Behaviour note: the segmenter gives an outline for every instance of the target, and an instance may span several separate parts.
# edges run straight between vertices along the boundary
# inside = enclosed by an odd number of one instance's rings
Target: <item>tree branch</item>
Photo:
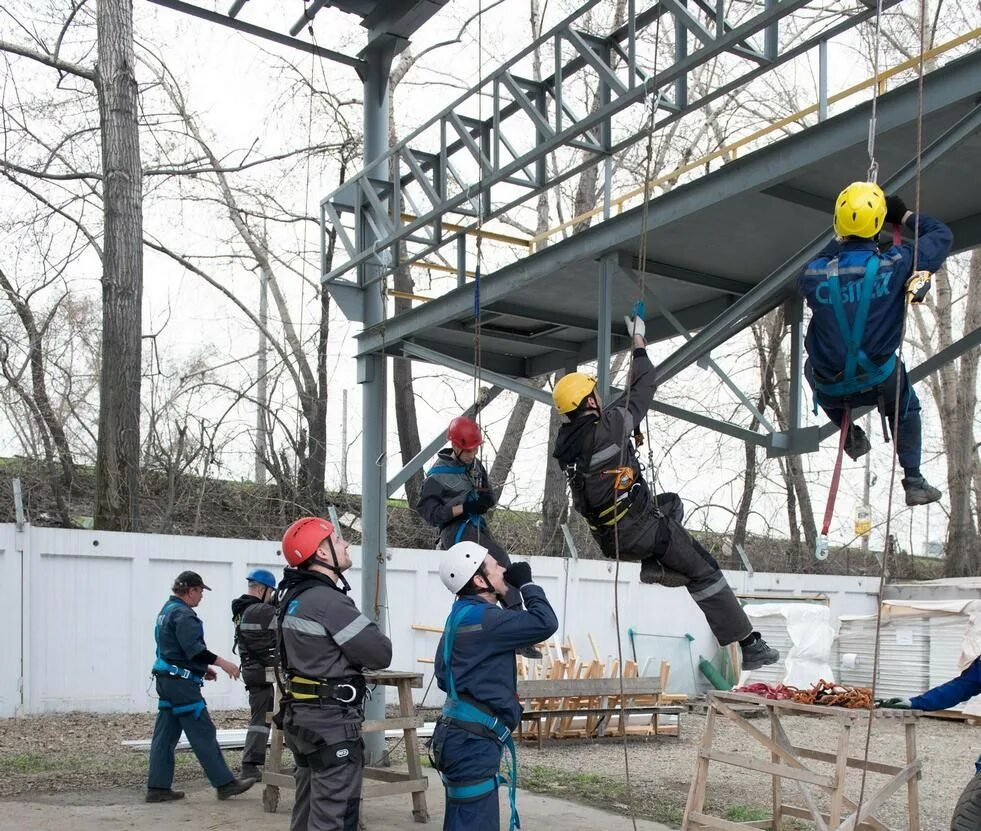
[[[26,47],[0,40],[0,51],[6,52],[30,59],[49,67],[55,69],[61,73],[73,75],[87,80],[93,84],[97,83],[95,71],[34,50]]]

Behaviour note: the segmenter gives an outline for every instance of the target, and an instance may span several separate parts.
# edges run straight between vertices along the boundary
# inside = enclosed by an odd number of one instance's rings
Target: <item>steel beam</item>
[[[445,428],[438,434],[411,459],[401,469],[387,484],[387,496],[390,497],[401,487],[444,445],[447,435],[447,429]],[[483,409],[504,390],[498,386],[493,386],[482,391],[480,401],[470,406],[462,415],[472,419],[479,411]]]
[[[365,69],[365,61],[292,37],[239,20],[232,16],[228,16],[179,0],[150,0],[152,3],[234,29],[243,33],[261,38],[324,58],[356,69],[360,75]]]
[[[403,346],[403,351],[407,357],[419,359],[448,368],[468,376],[475,377],[477,372],[473,364],[447,356],[443,353],[408,341]],[[482,381],[487,381],[495,385],[549,406],[553,405],[551,395],[546,391],[531,386],[508,376],[481,368],[479,375]]]
[[[496,182],[511,181],[561,146],[578,146],[595,129],[608,136],[611,117],[646,98],[652,90],[649,83],[630,70],[629,60],[642,18],[647,24],[666,12],[663,2],[657,2],[606,40],[585,36],[573,25],[599,1],[590,1],[489,76],[479,87],[472,89],[390,151],[393,159],[413,153],[433,129],[452,130],[453,140],[443,143],[434,165],[453,170],[449,157],[460,151],[479,159],[481,172],[473,181],[456,175],[458,188],[447,189],[447,181],[441,182],[438,202],[420,192],[431,207],[381,240],[379,247],[397,251],[398,242],[419,238],[420,231],[439,222],[447,212],[461,211],[474,193],[486,193]],[[688,107],[675,107],[667,118],[657,123],[658,128],[732,90],[869,17],[875,11],[869,8],[855,15],[829,18],[823,30],[776,55],[772,61],[757,62],[762,56],[743,47],[750,37],[775,26],[781,20],[814,0],[785,0],[770,4],[734,28],[723,24],[714,35],[694,20],[684,3],[674,2],[672,12],[681,33],[696,31],[698,39],[709,41],[690,53],[681,48],[673,65],[658,72],[658,87],[676,83],[683,86],[689,72],[726,51],[754,61],[750,69],[709,92]],[[538,88],[553,96],[556,126],[552,127],[539,102],[532,101],[512,69],[530,53],[552,42],[570,44],[577,53],[573,61],[556,69]],[[563,80],[587,68],[598,73],[601,81],[601,106],[577,120],[564,121],[561,116],[568,111],[561,101]],[[502,121],[519,113],[525,115],[537,137],[535,148],[507,162],[500,153]],[[482,219],[498,215],[595,162],[595,156],[619,151],[647,133],[645,128],[612,145],[603,142],[576,168],[563,172],[561,178],[539,184],[508,204],[497,204]],[[378,251],[345,246],[349,258],[323,277],[329,281],[375,257]],[[486,94],[493,98],[493,116],[483,122],[465,121],[456,110],[471,109],[474,98]],[[454,234],[438,240],[408,252],[407,263],[420,259],[454,238]],[[482,142],[492,133],[489,144],[497,149],[489,166],[485,154],[476,150],[477,138]],[[419,179],[411,170],[402,177],[397,192],[404,192]],[[327,198],[344,208],[344,197],[340,192]],[[400,216],[400,205],[384,212],[389,216]],[[611,63],[627,54],[626,67]],[[393,260],[383,273],[388,273],[399,264]],[[509,90],[512,100],[504,101],[500,95]],[[628,39],[626,53],[620,43]],[[899,0],[885,0],[886,7]],[[626,82],[620,75],[626,69]]]
[[[598,264],[598,315],[596,335],[597,387],[602,401],[609,401],[610,374],[612,351],[612,313],[614,270],[616,266],[616,254],[602,256]]]
[[[701,287],[716,290],[725,294],[742,295],[752,289],[754,285],[730,278],[696,271],[686,268],[647,258],[642,269],[639,258],[626,251],[619,251],[618,256],[619,266],[636,271],[641,271],[652,277],[663,277]]]

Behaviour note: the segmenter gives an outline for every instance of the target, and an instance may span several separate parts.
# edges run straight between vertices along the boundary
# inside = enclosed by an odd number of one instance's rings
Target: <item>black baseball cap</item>
[[[191,571],[183,571],[176,578],[173,586],[174,590],[182,590],[199,587],[208,590],[212,589],[205,584],[202,578],[198,573]]]

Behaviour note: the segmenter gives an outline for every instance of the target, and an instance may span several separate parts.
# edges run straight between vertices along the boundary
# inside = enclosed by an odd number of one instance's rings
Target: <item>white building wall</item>
[[[153,625],[176,574],[185,569],[198,570],[212,588],[198,609],[210,649],[230,659],[233,640],[230,601],[244,591],[248,570],[263,566],[277,573],[283,568],[276,542],[54,529],[0,525],[0,583],[6,591],[0,612],[0,716],[74,710],[105,712],[153,710],[157,704],[148,672],[154,656]],[[387,562],[389,631],[394,647],[393,668],[424,672],[429,683],[433,666],[418,659],[433,657],[439,635],[411,630],[411,624],[442,626],[452,600],[438,580],[438,552],[394,549]],[[613,562],[531,557],[536,582],[543,586],[560,619],[560,634],[572,637],[582,655],[589,654],[588,635],[592,635],[606,660],[617,653]],[[632,658],[628,630],[673,635],[693,635],[692,654],[712,657],[718,649],[700,612],[684,590],[640,585],[637,564],[623,563],[618,586],[623,655]],[[785,594],[823,592],[831,596],[832,615],[875,613],[875,579],[850,577],[729,572],[727,576],[737,592]],[[205,687],[211,709],[243,707],[248,703],[244,686],[223,676]],[[347,575],[360,606],[360,550],[351,547],[356,567]],[[442,694],[431,689],[427,703],[440,703]]]

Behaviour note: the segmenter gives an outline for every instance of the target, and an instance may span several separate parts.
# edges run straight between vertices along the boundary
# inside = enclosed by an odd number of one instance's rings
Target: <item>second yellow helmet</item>
[[[566,374],[556,384],[552,393],[553,402],[560,413],[567,414],[577,409],[584,398],[594,390],[597,382],[595,377],[582,373],[577,372]]]

